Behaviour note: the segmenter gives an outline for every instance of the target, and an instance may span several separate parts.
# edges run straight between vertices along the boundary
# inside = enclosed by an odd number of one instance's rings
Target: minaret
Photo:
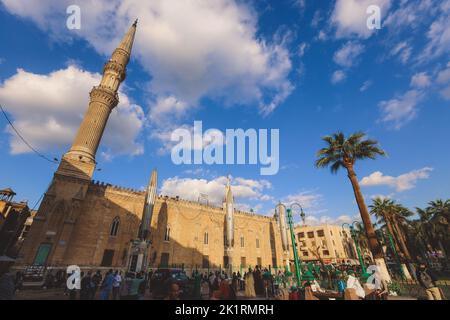
[[[289,242],[286,220],[285,208],[280,202],[277,206],[278,215],[280,230],[281,237],[283,250],[284,260],[284,264],[288,266],[289,266]]]
[[[152,172],[150,180],[147,188],[144,207],[144,211],[141,224],[141,229],[140,240],[147,240],[150,233],[150,229],[154,206],[156,198],[157,192],[157,172],[155,168]]]
[[[126,77],[126,68],[130,58],[135,36],[137,25],[137,20],[136,20],[113,53],[109,61],[104,65],[103,72],[103,77],[99,85],[93,88],[90,94],[90,101],[88,109],[80,126],[72,146],[69,151],[64,155],[64,159],[74,165],[74,161],[78,162],[82,162],[87,165],[81,166],[75,165],[81,171],[91,177],[96,163],[95,156],[111,111],[116,107],[119,101],[118,92],[119,87]]]
[[[225,199],[224,204],[226,224],[226,237],[225,250],[225,254],[228,258],[228,263],[230,270],[232,267],[232,254],[234,243],[234,202],[230,184],[230,180],[228,177],[228,181],[225,192]]]

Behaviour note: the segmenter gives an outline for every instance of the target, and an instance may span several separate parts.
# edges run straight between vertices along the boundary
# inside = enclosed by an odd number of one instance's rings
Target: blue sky
[[[232,176],[236,200],[242,209],[252,209],[262,214],[272,214],[275,203],[297,201],[303,204],[310,223],[339,223],[353,219],[358,213],[350,184],[344,171],[334,175],[328,171],[314,168],[315,153],[323,146],[321,137],[339,130],[347,134],[361,130],[378,140],[389,157],[358,163],[356,169],[367,203],[376,195],[390,197],[412,208],[438,198],[448,198],[450,177],[448,144],[450,111],[450,1],[394,1],[390,0],[284,1],[174,1],[98,0],[94,5],[88,1],[51,1],[0,0],[0,101],[19,130],[33,146],[50,157],[60,157],[69,148],[86,107],[90,88],[98,83],[102,66],[136,16],[140,19],[135,45],[126,80],[121,88],[121,103],[112,114],[97,157],[99,164],[94,179],[137,189],[146,185],[152,168],[158,168],[160,193],[196,199],[199,193],[206,193],[214,203],[222,198],[227,174]],[[258,165],[173,165],[170,156],[170,132],[177,127],[192,127],[194,120],[202,120],[204,129],[280,129],[280,170],[275,176],[261,176]],[[18,194],[17,200],[27,199],[32,207],[46,189],[57,166],[38,157],[19,141],[2,118],[0,125],[1,187],[11,186]],[[66,8],[72,4],[80,5],[81,13],[81,30],[68,30]],[[366,9],[371,3],[380,6],[382,29],[368,30]]]

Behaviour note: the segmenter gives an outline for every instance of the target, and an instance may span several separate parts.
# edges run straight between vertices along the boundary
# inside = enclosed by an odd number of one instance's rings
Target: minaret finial
[[[133,24],[134,27],[136,27],[138,23],[138,17]]]

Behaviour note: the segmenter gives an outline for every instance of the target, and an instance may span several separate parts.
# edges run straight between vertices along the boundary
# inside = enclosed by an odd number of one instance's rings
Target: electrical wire
[[[11,127],[20,139],[35,153],[40,157],[50,162],[55,164],[59,163],[58,159],[57,158],[51,159],[41,153],[37,150],[29,143],[26,140],[19,132],[14,126],[10,119],[8,117],[6,113],[1,104],[0,103],[0,108],[5,118],[10,125]]]

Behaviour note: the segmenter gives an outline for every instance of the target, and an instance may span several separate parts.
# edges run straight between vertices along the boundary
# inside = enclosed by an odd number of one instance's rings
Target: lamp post
[[[362,258],[358,242],[356,237],[355,224],[359,224],[359,222],[358,221],[354,221],[352,224],[346,223],[345,222],[342,226],[343,231],[345,229],[345,225],[349,227],[351,236],[355,244],[356,249],[358,257],[361,267],[361,274],[363,278],[367,276],[368,276],[365,266],[363,258]]]
[[[301,277],[300,264],[300,260],[298,256],[296,240],[295,241],[295,236],[293,224],[293,220],[292,209],[294,206],[298,206],[300,209],[300,216],[302,219],[304,224],[305,220],[305,214],[301,205],[297,203],[293,203],[288,209],[284,204],[279,204],[285,207],[287,215],[287,221],[290,229],[292,248],[293,246],[293,251],[295,267],[297,286],[300,287],[301,285]]]

